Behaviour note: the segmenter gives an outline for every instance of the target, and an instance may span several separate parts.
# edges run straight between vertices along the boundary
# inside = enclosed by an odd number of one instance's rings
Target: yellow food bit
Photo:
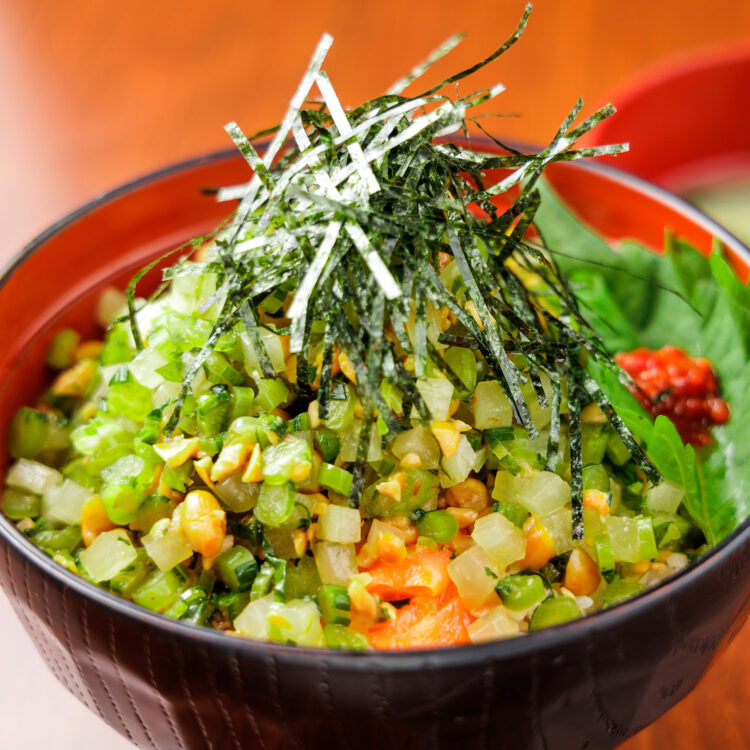
[[[146,495],[151,494],[156,491],[161,483],[161,479],[163,472],[163,466],[158,466],[155,471],[154,476],[150,484],[146,489]]]
[[[609,498],[608,494],[602,491],[594,489],[583,490],[583,507],[597,510],[600,516],[607,516],[610,512]]]
[[[85,422],[90,420],[94,418],[98,410],[98,405],[93,401],[89,401],[81,406],[79,413],[81,420]]]
[[[85,359],[78,362],[68,369],[59,374],[54,381],[52,385],[51,390],[54,395],[76,397],[82,396],[94,376],[97,366],[96,360],[90,359]]]
[[[221,451],[211,470],[211,481],[218,482],[239,470],[245,463],[253,451],[256,443],[248,441],[244,442],[230,443],[224,446]]]
[[[598,404],[592,402],[583,409],[581,413],[581,420],[583,423],[596,424],[604,424],[608,422],[606,415],[602,411]]]
[[[473,524],[478,519],[478,512],[468,508],[450,507],[445,510],[454,517],[458,523],[459,530],[465,528]]]
[[[202,458],[194,462],[194,465],[196,472],[200,478],[209,488],[213,489],[214,484],[211,478],[211,471],[213,467],[213,459],[209,456],[205,456]]]
[[[416,525],[406,516],[401,515],[391,517],[389,520],[389,524],[404,532],[404,542],[408,545],[414,543],[418,536],[418,531]]]
[[[367,583],[371,580],[371,576],[365,573],[354,576],[347,589],[350,599],[352,612],[356,612],[364,617],[372,620],[376,620],[378,615],[378,601],[366,588]]]
[[[375,540],[375,547],[378,557],[386,562],[393,563],[401,562],[406,556],[406,547],[404,541],[397,535],[388,532],[384,532],[378,534]]]
[[[357,383],[356,373],[353,364],[347,355],[343,351],[338,355],[338,359],[341,371],[348,380],[354,384]]]
[[[466,508],[479,512],[484,510],[490,506],[488,487],[481,481],[475,478],[470,478],[447,489],[444,496],[447,505],[457,508]]]
[[[297,354],[292,354],[285,362],[285,375],[287,379],[290,383],[297,384]]]
[[[469,300],[465,305],[465,310],[470,314],[477,324],[480,329],[484,331],[484,325],[473,301]]]
[[[180,521],[182,534],[189,546],[196,552],[208,558],[216,556],[222,548],[226,535],[226,515],[218,501],[209,491],[197,490],[187,494],[181,507]]]
[[[308,414],[310,418],[310,424],[312,429],[316,429],[321,426],[321,422],[319,412],[319,404],[317,400],[313,400],[308,407]]]
[[[576,547],[571,554],[565,570],[564,586],[576,596],[589,596],[599,587],[601,576],[597,563],[580,547]]]
[[[400,502],[402,494],[408,478],[406,472],[398,472],[390,477],[389,479],[376,485],[376,488],[379,493],[394,500],[396,503]]]
[[[363,544],[357,555],[357,564],[360,569],[366,569],[372,567],[379,559],[378,553],[374,543],[366,542],[368,543]]]
[[[312,469],[312,461],[300,461],[294,465],[291,471],[290,478],[292,482],[303,482],[309,477]]]
[[[87,359],[98,359],[104,346],[104,342],[97,340],[88,340],[79,343],[74,351],[74,359],[76,362]]]
[[[460,399],[453,399],[450,403],[448,411],[448,415],[449,417],[453,416],[458,409],[461,403]]]
[[[299,528],[293,532],[293,546],[296,557],[300,558],[307,552],[308,542],[305,529]]]
[[[82,539],[86,547],[90,546],[91,544],[99,534],[118,527],[110,520],[103,502],[98,494],[94,494],[84,504],[82,509],[81,530]]]
[[[538,569],[546,565],[554,555],[554,542],[549,532],[539,520],[536,516],[530,516],[525,523],[523,528],[526,535],[526,543],[525,556],[522,561],[517,562],[520,568],[527,568]]]
[[[311,524],[306,533],[306,537],[310,546],[313,546],[317,538],[317,530],[318,524],[316,522]]]
[[[470,425],[460,420],[454,420],[453,425],[458,432],[461,433],[466,432],[472,429]]]
[[[260,445],[256,442],[246,468],[241,477],[242,482],[249,483],[261,482],[263,480],[262,469],[262,454]]]
[[[315,502],[314,506],[313,504],[312,516],[318,516],[325,512],[325,510],[328,504],[328,500],[325,496],[320,493],[316,493],[307,496],[310,500]]]
[[[182,500],[183,496],[179,491],[172,488],[163,482],[160,482],[158,488],[158,493],[166,498],[175,502],[178,502]]]
[[[422,466],[422,460],[418,454],[414,453],[406,453],[402,458],[399,464],[400,467],[406,469],[414,469],[418,468]]]
[[[199,438],[195,437],[191,438],[183,438],[185,437],[167,442],[156,443],[153,448],[156,452],[169,467],[175,468],[180,466],[185,463],[188,459],[196,457],[199,450]]]
[[[640,575],[644,574],[650,570],[652,566],[650,561],[644,560],[645,561],[640,561],[633,564],[633,569],[636,574]]]
[[[434,421],[430,426],[430,430],[436,439],[440,447],[441,451],[446,458],[451,458],[457,451],[460,439],[460,433],[454,424],[446,421]]]

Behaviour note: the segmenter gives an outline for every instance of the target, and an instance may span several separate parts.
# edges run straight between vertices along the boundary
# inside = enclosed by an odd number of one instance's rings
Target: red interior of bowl
[[[171,170],[122,189],[58,224],[30,246],[30,251],[6,272],[0,288],[0,455],[5,457],[8,425],[19,406],[33,403],[50,376],[43,362],[52,336],[62,327],[73,327],[87,336],[101,335],[94,322],[98,292],[111,283],[123,288],[137,269],[187,240],[214,230],[232,209],[231,204],[219,204],[201,189],[242,182],[248,178],[248,168],[240,155],[224,154]],[[697,214],[684,214],[684,205],[636,184],[610,171],[599,171],[563,165],[551,169],[548,178],[572,208],[588,223],[608,238],[633,237],[658,250],[663,244],[665,227],[692,242],[707,254],[712,245],[712,224]],[[728,248],[743,279],[748,275],[741,245]],[[146,292],[159,281],[157,273],[143,284]]]
[[[723,49],[677,61],[648,72],[627,88],[611,97],[619,112],[586,136],[587,145],[598,143],[630,142],[629,153],[604,159],[614,166],[640,176],[675,192],[681,193],[717,180],[750,175],[750,100],[747,95],[750,82],[750,48],[745,44],[738,48]]]

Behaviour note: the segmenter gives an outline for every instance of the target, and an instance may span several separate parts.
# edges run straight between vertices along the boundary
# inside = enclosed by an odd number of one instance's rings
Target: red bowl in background
[[[676,193],[684,194],[719,181],[750,176],[750,44],[740,46],[715,48],[681,57],[646,70],[620,91],[609,97],[619,111],[587,135],[585,142],[589,145],[600,143],[629,142],[631,147],[628,153],[603,159],[618,168],[639,176]]]
[[[437,650],[351,654],[257,642],[167,619],[99,588],[59,567],[0,515],[0,582],[44,661],[67,690],[138,747],[155,749],[294,748],[400,749],[475,748],[602,750],[615,746],[659,717],[688,693],[743,624],[750,609],[750,519],[704,557],[659,586],[609,610],[519,639]],[[6,440],[10,420],[19,406],[31,402],[46,382],[44,360],[50,338],[63,326],[72,326],[91,336],[97,295],[108,283],[124,284],[137,268],[191,237],[215,228],[228,210],[201,192],[201,188],[235,183],[248,177],[242,156],[225,152],[176,166],[122,187],[68,216],[31,243],[0,276],[0,468],[8,462]],[[707,254],[717,235],[743,275],[747,275],[750,251],[695,208],[641,180],[601,166],[562,165],[549,170],[549,180],[573,209],[608,238],[632,237],[660,249],[665,228],[685,237]]]

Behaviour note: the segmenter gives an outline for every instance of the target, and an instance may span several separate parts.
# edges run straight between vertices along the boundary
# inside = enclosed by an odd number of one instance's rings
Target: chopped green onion
[[[250,590],[258,572],[258,565],[252,553],[246,548],[238,545],[225,552],[216,560],[215,567],[216,572],[220,579],[234,592],[242,592]]]
[[[328,463],[323,463],[320,468],[318,479],[319,483],[324,487],[337,493],[345,497],[349,497],[351,491],[353,479],[352,474],[344,469]]]

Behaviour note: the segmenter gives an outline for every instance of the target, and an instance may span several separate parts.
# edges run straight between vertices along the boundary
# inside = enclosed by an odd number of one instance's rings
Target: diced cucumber
[[[254,512],[256,518],[262,523],[270,526],[277,527],[284,523],[290,516],[294,509],[294,486],[290,483],[275,485],[263,482]]]
[[[346,588],[343,586],[332,584],[322,584],[318,590],[316,597],[321,610],[324,621],[329,624],[335,624],[348,625],[351,619],[350,611],[351,607],[350,598]]]
[[[324,487],[346,497],[351,493],[353,478],[352,474],[344,469],[328,463],[323,463],[320,468],[318,479],[320,484]]]
[[[232,591],[241,592],[250,590],[258,572],[258,564],[253,555],[247,548],[238,545],[225,552],[216,560],[215,569],[218,576]]]

